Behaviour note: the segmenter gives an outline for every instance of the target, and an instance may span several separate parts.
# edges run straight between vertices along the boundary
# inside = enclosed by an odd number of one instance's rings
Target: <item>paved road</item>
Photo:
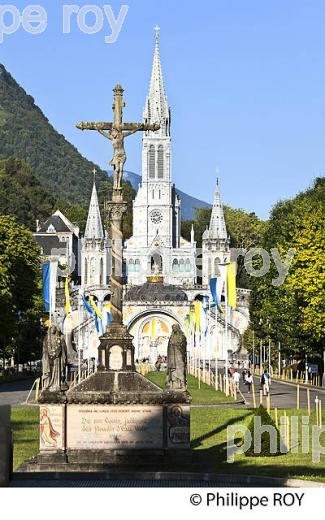
[[[22,381],[0,384],[0,404],[19,405],[24,403],[33,383],[33,379],[27,379]],[[297,390],[295,385],[291,385],[279,382],[273,380],[271,386],[271,406],[279,408],[296,408],[297,400]],[[315,407],[315,400],[316,394],[322,401],[322,407],[325,411],[325,390],[314,390],[310,389],[311,407]],[[246,401],[246,406],[253,407],[253,402],[252,394],[247,394],[247,387],[241,381],[240,389],[244,396]],[[307,408],[307,389],[301,386],[300,389],[300,408]],[[259,402],[259,384],[260,378],[255,376],[255,388],[257,405]],[[31,400],[35,397],[34,391],[31,396]],[[264,397],[264,405],[266,403]]]
[[[24,403],[32,386],[34,379],[30,378],[25,380],[7,383],[0,383],[0,404],[5,405],[20,405]],[[31,399],[35,399],[35,391],[32,392]]]
[[[297,404],[297,386],[274,380],[272,380],[271,387],[271,407],[284,408],[296,408]],[[310,389],[310,393],[311,409],[315,408],[315,397],[318,396],[322,401],[322,408],[325,409],[325,390],[318,390]],[[247,404],[247,406],[253,406],[253,400],[252,393],[248,394],[246,385],[241,382],[240,385],[240,389],[244,396]],[[300,408],[304,408],[307,409],[307,391],[306,387],[300,386]],[[260,377],[254,377],[256,400],[257,404],[259,404],[260,396]],[[266,406],[266,399],[264,396],[263,401]]]

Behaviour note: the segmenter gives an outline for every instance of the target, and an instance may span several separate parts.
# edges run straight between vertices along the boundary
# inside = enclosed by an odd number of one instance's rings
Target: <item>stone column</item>
[[[111,323],[123,324],[122,308],[123,286],[123,243],[122,222],[123,216],[127,209],[127,203],[123,199],[121,190],[113,190],[112,200],[105,203],[105,211],[106,229],[110,229],[110,233],[112,252],[112,271],[110,279],[111,281],[111,289],[112,293],[111,298]]]
[[[128,332],[123,323],[123,239],[122,227],[123,216],[127,209],[127,204],[123,199],[122,190],[113,190],[112,200],[105,202],[105,227],[110,230],[109,235],[111,239],[112,257],[112,272],[110,277],[111,285],[111,320],[110,325],[106,329],[104,336],[100,338],[98,371],[103,371],[114,370],[131,371],[135,371],[134,358],[134,347],[132,341],[133,337]]]

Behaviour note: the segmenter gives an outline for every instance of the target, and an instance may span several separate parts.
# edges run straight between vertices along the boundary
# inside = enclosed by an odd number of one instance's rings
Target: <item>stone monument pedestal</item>
[[[135,371],[121,371],[105,370],[96,372],[67,392],[64,397],[61,393],[56,401],[53,395],[50,403],[46,393],[40,396],[40,449],[37,459],[25,465],[24,471],[57,471],[100,472],[114,469],[138,471],[146,469],[156,471],[171,470],[191,463],[190,438],[190,406],[191,398],[187,391],[174,391],[162,389]]]

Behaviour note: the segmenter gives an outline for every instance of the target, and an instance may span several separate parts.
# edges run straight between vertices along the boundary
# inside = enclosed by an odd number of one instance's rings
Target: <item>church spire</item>
[[[221,197],[219,183],[219,178],[217,177],[215,193],[214,201],[211,216],[209,228],[209,239],[222,239],[227,240],[227,233],[222,202],[221,201]]]
[[[165,93],[163,77],[160,57],[159,40],[159,27],[157,26],[154,28],[156,32],[155,37],[155,45],[153,63],[150,83],[149,92],[146,101],[143,115],[145,122],[152,123],[160,123],[161,129],[153,135],[158,136],[169,136],[169,122],[170,116],[168,102]]]
[[[94,175],[94,179],[92,193],[89,208],[87,222],[85,232],[85,236],[84,234],[85,239],[103,239],[104,235],[99,206],[97,193],[95,179],[95,173]]]

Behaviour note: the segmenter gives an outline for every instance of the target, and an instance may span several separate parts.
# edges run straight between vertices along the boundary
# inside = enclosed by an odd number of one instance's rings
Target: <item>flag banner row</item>
[[[56,293],[57,281],[58,261],[51,261],[49,262],[45,262],[42,266],[42,289],[44,306],[45,312],[47,312],[51,315],[55,312],[56,304]]]
[[[94,319],[96,330],[99,335],[103,335],[107,326],[109,326],[111,319],[111,305],[108,301],[103,304],[103,311],[100,310],[96,301],[93,296],[89,296],[88,301],[84,293],[82,296],[82,301],[83,305],[86,310]]]

